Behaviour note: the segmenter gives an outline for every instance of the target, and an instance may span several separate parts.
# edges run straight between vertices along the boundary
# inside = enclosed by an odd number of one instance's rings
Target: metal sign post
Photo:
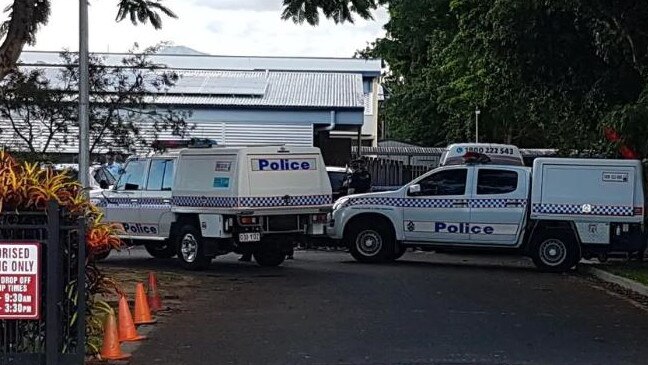
[[[90,188],[88,171],[90,167],[89,144],[89,120],[88,116],[89,98],[89,75],[88,22],[88,4],[87,0],[79,0],[79,114],[78,118],[79,126],[79,177],[83,188]]]

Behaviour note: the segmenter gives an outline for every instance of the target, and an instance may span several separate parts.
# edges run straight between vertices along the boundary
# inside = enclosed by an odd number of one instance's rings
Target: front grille
[[[270,216],[266,217],[267,223],[268,231],[274,232],[281,231],[295,231],[299,230],[299,220],[297,215],[289,215],[287,216]]]

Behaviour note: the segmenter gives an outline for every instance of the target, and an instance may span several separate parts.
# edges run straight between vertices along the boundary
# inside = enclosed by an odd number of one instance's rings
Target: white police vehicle
[[[136,244],[144,244],[148,252],[155,257],[169,258],[177,255],[187,269],[205,269],[215,256],[235,252],[250,252],[261,266],[279,266],[293,246],[293,235],[324,236],[327,216],[332,204],[331,187],[319,149],[311,147],[264,146],[258,147],[213,146],[199,142],[192,148],[184,148],[149,157],[134,157],[129,159],[114,189],[93,196],[93,201],[104,210],[106,221],[122,224],[123,230],[122,237]]]
[[[407,246],[424,246],[450,248],[459,247],[520,250],[532,258],[537,267],[546,271],[564,271],[574,266],[582,256],[603,255],[610,251],[640,252],[646,247],[646,233],[644,222],[644,194],[640,161],[621,160],[537,158],[531,168],[523,166],[519,150],[513,146],[477,144],[451,145],[442,157],[441,166],[396,191],[343,197],[334,204],[329,234],[332,238],[344,240],[356,260],[368,262],[394,260],[401,256]]]

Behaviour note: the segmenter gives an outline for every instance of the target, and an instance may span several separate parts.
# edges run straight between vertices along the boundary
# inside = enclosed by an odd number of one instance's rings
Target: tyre
[[[347,241],[352,255],[357,261],[370,263],[383,262],[395,259],[394,248],[394,235],[389,226],[383,223],[365,221],[361,221],[354,224],[349,230]]]
[[[545,272],[564,272],[569,270],[578,263],[581,257],[581,252],[578,244],[572,234],[565,232],[554,232],[542,235],[535,240],[532,247],[531,254],[532,259],[536,267]]]
[[[162,242],[147,242],[144,246],[146,250],[152,257],[157,258],[165,259],[172,258],[177,255],[177,250],[175,246],[167,241]]]
[[[195,271],[207,269],[211,261],[211,257],[206,256],[204,253],[205,249],[203,239],[199,230],[190,224],[186,224],[179,231],[176,244],[177,251],[177,255],[182,265],[185,269]]]
[[[261,247],[253,253],[255,260],[257,264],[263,267],[276,267],[280,265],[284,262],[286,256],[286,252],[275,242],[262,242]]]
[[[399,259],[406,253],[407,247],[401,244],[397,244],[396,249],[392,256],[391,255],[390,260],[395,261]]]

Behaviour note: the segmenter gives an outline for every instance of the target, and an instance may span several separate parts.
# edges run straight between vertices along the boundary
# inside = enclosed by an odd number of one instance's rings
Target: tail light
[[[311,219],[313,223],[326,223],[328,220],[328,215],[326,214],[317,214],[311,216]]]
[[[639,216],[643,215],[643,207],[634,207],[634,214],[635,216]]]
[[[243,225],[255,225],[259,223],[258,217],[254,216],[243,216],[239,218],[240,223]]]

